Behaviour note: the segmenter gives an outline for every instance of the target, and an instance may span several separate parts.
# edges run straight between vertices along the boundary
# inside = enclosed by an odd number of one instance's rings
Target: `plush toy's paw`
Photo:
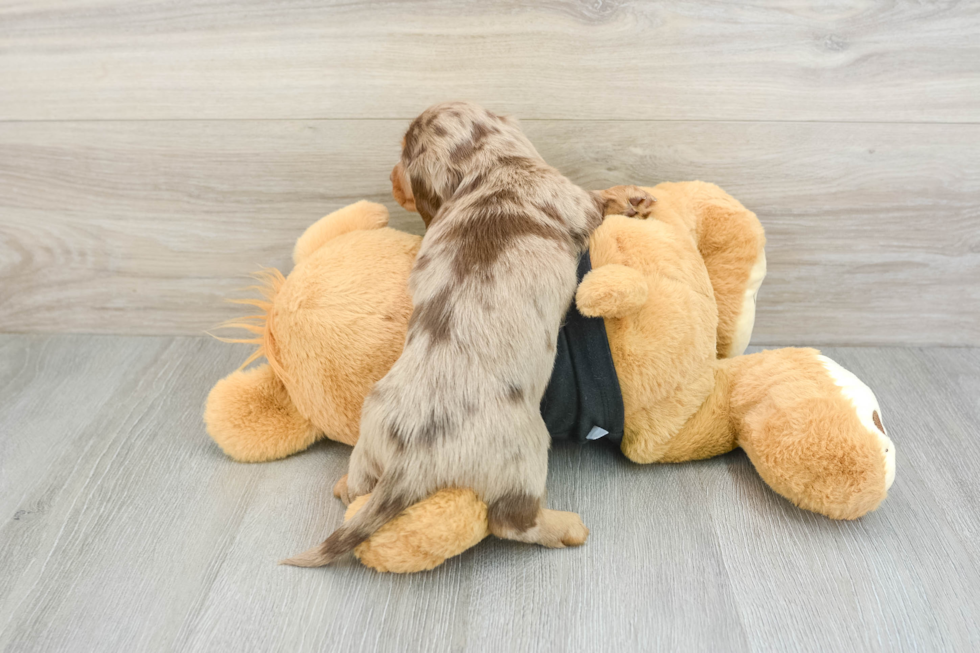
[[[656,200],[650,193],[640,187],[632,185],[620,185],[598,192],[604,203],[604,215],[621,215],[646,219],[652,214]]]
[[[608,264],[590,271],[584,278],[577,289],[575,301],[580,312],[584,315],[592,317],[622,317],[634,313],[644,306],[648,293],[648,284],[640,271],[618,264]]]
[[[356,547],[353,554],[364,564],[378,571],[404,573],[428,570],[476,545],[488,535],[487,506],[471,489],[444,489],[411,506],[377,531],[366,541]],[[345,514],[345,520],[349,520],[366,502],[370,495],[364,495],[353,501]]]
[[[280,459],[307,448],[315,441],[318,433],[314,426],[301,415],[290,399],[285,387],[268,365],[261,365],[244,371],[237,371],[221,380],[214,386],[207,399],[204,418],[208,433],[227,455],[240,462],[262,462]]]

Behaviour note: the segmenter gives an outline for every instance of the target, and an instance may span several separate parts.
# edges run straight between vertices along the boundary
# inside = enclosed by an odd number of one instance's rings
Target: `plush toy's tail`
[[[319,545],[298,555],[280,562],[280,564],[303,567],[318,567],[327,565],[368,539],[380,528],[414,503],[412,499],[403,494],[401,488],[396,488],[391,475],[381,477],[364,507]]]
[[[252,306],[259,309],[261,313],[230,320],[217,326],[218,329],[232,328],[246,330],[256,335],[252,338],[229,338],[211,335],[222,342],[254,344],[259,346],[238,369],[243,369],[257,359],[264,356],[275,374],[281,380],[285,381],[288,377],[278,358],[278,352],[275,339],[274,300],[286,279],[278,269],[268,268],[252,275],[260,284],[247,289],[259,291],[264,299],[230,299],[230,303]]]

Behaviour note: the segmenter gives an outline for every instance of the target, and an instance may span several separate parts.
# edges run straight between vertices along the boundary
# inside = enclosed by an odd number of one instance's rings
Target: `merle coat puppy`
[[[552,371],[558,330],[575,292],[577,259],[606,213],[648,214],[654,198],[631,185],[598,192],[585,192],[543,161],[514,119],[493,114],[472,103],[456,102],[432,106],[413,121],[405,136],[401,158],[392,173],[393,194],[404,207],[418,211],[428,227],[408,282],[414,306],[402,355],[364,401],[359,438],[351,456],[348,476],[338,484],[337,492],[345,501],[372,492],[364,508],[320,545],[285,562],[300,566],[322,566],[351,550],[405,508],[443,487],[470,487],[487,503],[490,531],[498,537],[556,547],[583,544],[589,532],[578,515],[544,508],[549,436],[538,407]]]

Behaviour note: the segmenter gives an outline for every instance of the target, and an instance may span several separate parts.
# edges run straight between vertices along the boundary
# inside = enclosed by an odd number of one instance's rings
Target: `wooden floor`
[[[552,455],[549,489],[552,506],[580,511],[593,533],[583,549],[552,551],[491,539],[431,573],[411,576],[380,575],[350,561],[322,571],[277,567],[275,561],[320,539],[340,521],[343,507],[330,494],[331,483],[344,471],[349,449],[329,442],[282,462],[254,465],[233,464],[207,438],[200,418],[208,387],[240,362],[244,350],[203,338],[7,335],[0,337],[0,649],[7,651],[383,651],[882,650],[975,650],[980,643],[980,468],[976,445],[980,416],[980,349],[841,348],[824,350],[875,388],[898,453],[898,479],[882,508],[855,523],[835,522],[795,508],[768,490],[740,452],[703,462],[673,466],[636,466],[602,445],[558,448]]]

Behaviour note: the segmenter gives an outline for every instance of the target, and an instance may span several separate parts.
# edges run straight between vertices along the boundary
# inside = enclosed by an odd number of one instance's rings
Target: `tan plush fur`
[[[356,547],[355,554],[364,564],[377,570],[401,573],[432,569],[461,551],[476,545],[490,534],[487,518],[487,507],[471,489],[445,489],[437,492],[422,502],[412,505],[373,534],[371,538]],[[364,495],[351,502],[344,519],[350,519],[366,502],[369,495]]]
[[[373,383],[387,372],[401,353],[406,324],[411,311],[411,301],[406,290],[405,281],[418,248],[417,238],[386,228],[363,232],[344,233],[324,243],[313,255],[297,264],[278,294],[272,310],[279,361],[287,376],[295,381],[289,384],[290,394],[298,410],[330,438],[349,444],[356,442],[362,404]],[[330,351],[328,359],[311,355],[309,343],[330,343],[320,346]],[[351,279],[344,271],[358,268],[358,279]]]
[[[839,519],[855,519],[876,508],[886,495],[885,468],[882,464],[882,442],[877,434],[863,425],[850,401],[842,395],[818,359],[817,350],[787,348],[730,359],[725,367],[731,379],[731,419],[740,446],[744,449],[764,480],[775,490],[801,507]]]
[[[711,392],[711,363],[715,358],[715,334],[717,315],[709,277],[689,232],[655,218],[643,221],[612,215],[593,236],[591,246],[593,269],[584,279],[575,300],[583,314],[607,317],[606,328],[623,395],[626,419],[622,450],[636,462],[652,462],[660,458],[674,436]],[[594,280],[607,278],[607,268],[616,271],[610,282],[618,280],[621,265],[639,272],[647,291],[648,301],[626,315],[618,308],[602,310],[594,305],[592,292],[599,287]],[[659,196],[655,216],[670,204]]]
[[[299,240],[295,254],[297,262],[288,279],[274,287],[275,293],[267,302],[267,315],[257,341],[261,346],[257,353],[267,356],[282,372],[277,386],[259,376],[234,375],[216,385],[208,399],[205,417],[210,434],[229,455],[244,462],[278,459],[304,449],[316,439],[325,437],[351,445],[357,441],[361,407],[370,387],[388,371],[400,354],[412,305],[406,281],[420,244],[420,238],[384,227],[389,215],[384,205],[360,202],[328,215],[310,227]],[[296,428],[280,430],[279,414],[288,413],[313,426],[313,439],[285,436]],[[288,410],[282,406],[280,386],[289,400]],[[263,403],[256,399],[264,392],[272,396]],[[255,389],[248,386],[248,381],[261,381]],[[266,419],[258,419],[263,412],[271,415]],[[272,352],[265,343],[276,343]]]
[[[816,350],[787,349],[717,360],[716,340],[737,321],[736,307],[762,241],[761,230],[733,226],[754,222],[754,217],[710,184],[697,184],[680,194],[681,184],[663,184],[652,190],[660,201],[648,222],[611,217],[592,238],[593,271],[581,282],[577,300],[584,313],[604,316],[626,408],[626,431],[621,450],[635,462],[677,462],[717,455],[741,445],[771,488],[800,506],[839,519],[854,519],[874,509],[886,495],[885,452],[882,437],[867,427],[821,363]],[[623,264],[642,272],[651,301],[636,310],[630,300],[609,307],[606,292],[589,277],[601,277],[611,268],[610,285],[640,284],[635,276],[627,281],[620,269]],[[714,229],[735,233],[726,252],[720,239],[712,237],[710,249],[700,242]],[[719,287],[730,300],[731,318],[724,323],[718,318]],[[706,200],[718,195],[718,207]],[[619,296],[635,295],[619,287]],[[742,279],[742,288],[731,279]]]
[[[736,279],[747,280],[761,253],[763,235],[754,216],[716,186],[694,181],[648,189],[659,199],[648,221],[609,217],[591,238],[593,270],[578,288],[579,309],[604,316],[627,412],[623,452],[637,462],[677,462],[715,456],[742,445],[765,482],[796,505],[835,518],[856,518],[878,505],[888,490],[882,440],[832,378],[813,350],[787,349],[725,359],[718,344],[744,316],[718,317],[724,298],[745,296]],[[280,356],[290,360],[305,351],[308,368],[282,365],[297,378],[275,383],[263,372],[255,373],[266,380],[249,387],[220,383],[210,396],[206,416],[210,435],[235,459],[263,460],[281,457],[304,447],[302,422],[307,419],[319,435],[356,434],[358,416],[350,411],[319,411],[332,417],[321,424],[298,407],[342,403],[357,405],[397,356],[397,345],[366,367],[359,362],[387,339],[400,343],[407,330],[408,314],[388,309],[407,299],[408,271],[420,239],[373,227],[325,241],[320,250],[346,237],[345,249],[358,249],[341,267],[325,257],[320,263],[330,274],[314,269],[320,249],[307,258],[307,277],[290,274],[282,288],[294,283],[289,306],[276,295],[271,301]],[[486,532],[485,505],[474,495],[437,493],[415,505],[384,527],[386,547],[374,547],[377,533],[354,552],[375,569],[406,571],[426,569],[478,542]],[[369,328],[357,330],[357,340],[320,339],[313,329],[282,332],[285,313],[305,305],[309,319],[354,327],[366,314]],[[371,271],[388,256],[401,260],[390,272],[402,274],[398,281],[369,294],[372,305],[340,301],[381,282]],[[411,547],[399,548],[399,532],[439,533],[438,538],[415,538]],[[731,253],[714,234],[733,230]],[[455,513],[473,515],[473,520],[445,519],[447,502]],[[732,300],[727,310],[738,313],[753,304]],[[301,373],[339,381],[314,383],[298,378]],[[283,419],[277,445],[276,418],[298,414],[299,420]],[[295,412],[283,403],[282,387],[294,402]],[[710,256],[704,256],[702,239],[713,242]],[[268,431],[250,429],[253,423],[268,425]],[[389,324],[390,330],[378,334],[379,324]],[[363,385],[349,379],[364,373]],[[395,324],[375,318],[390,314]]]
[[[301,414],[290,398],[285,385],[268,364],[243,371],[239,370],[219,381],[211,391],[206,407],[205,416],[209,431],[228,456],[243,462],[262,462],[279,459],[308,447],[317,439],[317,428]]]
[[[293,258],[294,264],[299,264],[331,240],[347,233],[363,230],[374,229],[379,229],[387,226],[389,215],[387,209],[383,205],[362,200],[330,214],[329,219],[319,221],[306,230],[298,240],[294,249]]]
[[[718,358],[722,358],[743,353],[745,347],[731,352],[734,330],[743,310],[743,294],[753,268],[764,256],[765,236],[761,225],[753,213],[749,212],[738,201],[724,193],[716,185],[703,182],[661,183],[656,189],[665,199],[662,206],[671,210],[657,213],[657,219],[672,225],[682,225],[691,231],[713,288],[718,314],[717,343]]]

